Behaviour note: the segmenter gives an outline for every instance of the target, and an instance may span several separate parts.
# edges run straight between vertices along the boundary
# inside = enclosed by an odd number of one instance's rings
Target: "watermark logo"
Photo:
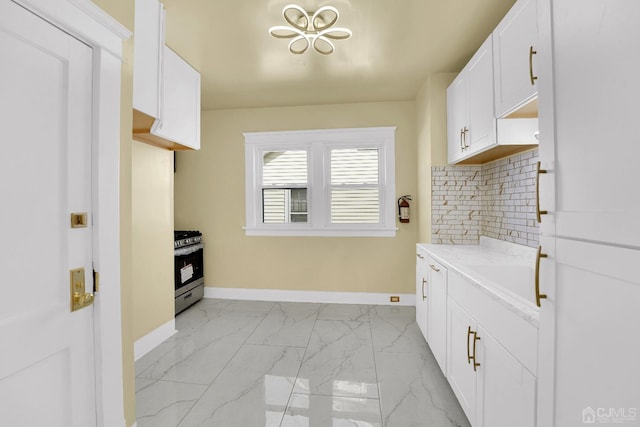
[[[590,407],[587,407],[583,409],[582,413],[583,423],[588,424],[594,424],[596,421],[596,411]]]
[[[582,411],[582,420],[584,424],[621,424],[629,422],[632,423],[638,421],[637,408],[600,408],[585,407]]]

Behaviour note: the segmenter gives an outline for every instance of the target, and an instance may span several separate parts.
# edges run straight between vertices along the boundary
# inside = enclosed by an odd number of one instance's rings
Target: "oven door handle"
[[[189,246],[188,247],[178,248],[174,250],[174,256],[182,256],[191,254],[203,249],[205,244],[201,242],[195,245]]]

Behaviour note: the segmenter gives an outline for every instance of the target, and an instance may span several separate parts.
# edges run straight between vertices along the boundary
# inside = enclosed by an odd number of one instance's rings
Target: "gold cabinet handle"
[[[472,331],[470,326],[468,326],[467,337],[467,360],[469,365],[473,360],[473,368],[475,373],[480,365],[481,364],[476,362],[476,342],[481,339],[477,335],[477,331]],[[473,333],[473,354],[471,354],[470,342],[470,338]]]
[[[476,354],[477,356],[476,349],[476,342],[481,339],[477,335],[477,331],[474,331],[473,334],[474,334],[473,349],[473,358],[472,356],[473,362],[473,367],[475,373],[480,365],[480,363],[476,362]]]
[[[426,278],[425,280],[423,277],[422,282],[422,297],[423,301],[427,299],[426,295],[425,294],[425,284],[427,284]]]
[[[472,357],[470,351],[470,343],[469,339],[471,335],[472,332],[470,326],[468,326],[467,337],[466,336],[467,352],[468,364],[470,364],[472,359]]]
[[[430,264],[430,268],[436,272],[440,272],[440,269],[438,268],[432,264]]]
[[[538,223],[542,222],[541,221],[541,215],[548,214],[548,210],[540,210],[540,199],[539,180],[540,174],[546,174],[547,170],[541,168],[541,162],[539,161],[537,162],[536,181],[536,188],[535,192],[536,196],[536,218]]]
[[[463,129],[463,135],[464,149],[469,148],[469,146],[466,141],[466,136],[468,131],[469,132],[468,128],[465,126]]]
[[[535,270],[535,287],[536,305],[541,308],[541,299],[546,299],[548,295],[540,293],[539,273],[540,267],[540,258],[548,258],[548,255],[541,252],[542,250],[540,245],[537,252]]]
[[[529,68],[530,82],[533,87],[534,84],[538,77],[533,75],[533,55],[537,54],[537,51],[535,51],[533,46],[530,46],[529,55]]]

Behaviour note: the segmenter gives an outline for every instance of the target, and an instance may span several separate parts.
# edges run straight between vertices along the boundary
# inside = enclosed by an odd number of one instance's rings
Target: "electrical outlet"
[[[390,302],[395,303],[400,302],[400,297],[398,296],[390,296]]]

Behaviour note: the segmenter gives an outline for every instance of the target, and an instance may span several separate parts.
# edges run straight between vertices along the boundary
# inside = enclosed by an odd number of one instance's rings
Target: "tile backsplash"
[[[536,149],[477,166],[456,166],[432,167],[432,242],[448,244],[477,244],[480,235],[529,246],[537,247],[539,239],[539,230],[535,216],[535,176],[538,153]]]

